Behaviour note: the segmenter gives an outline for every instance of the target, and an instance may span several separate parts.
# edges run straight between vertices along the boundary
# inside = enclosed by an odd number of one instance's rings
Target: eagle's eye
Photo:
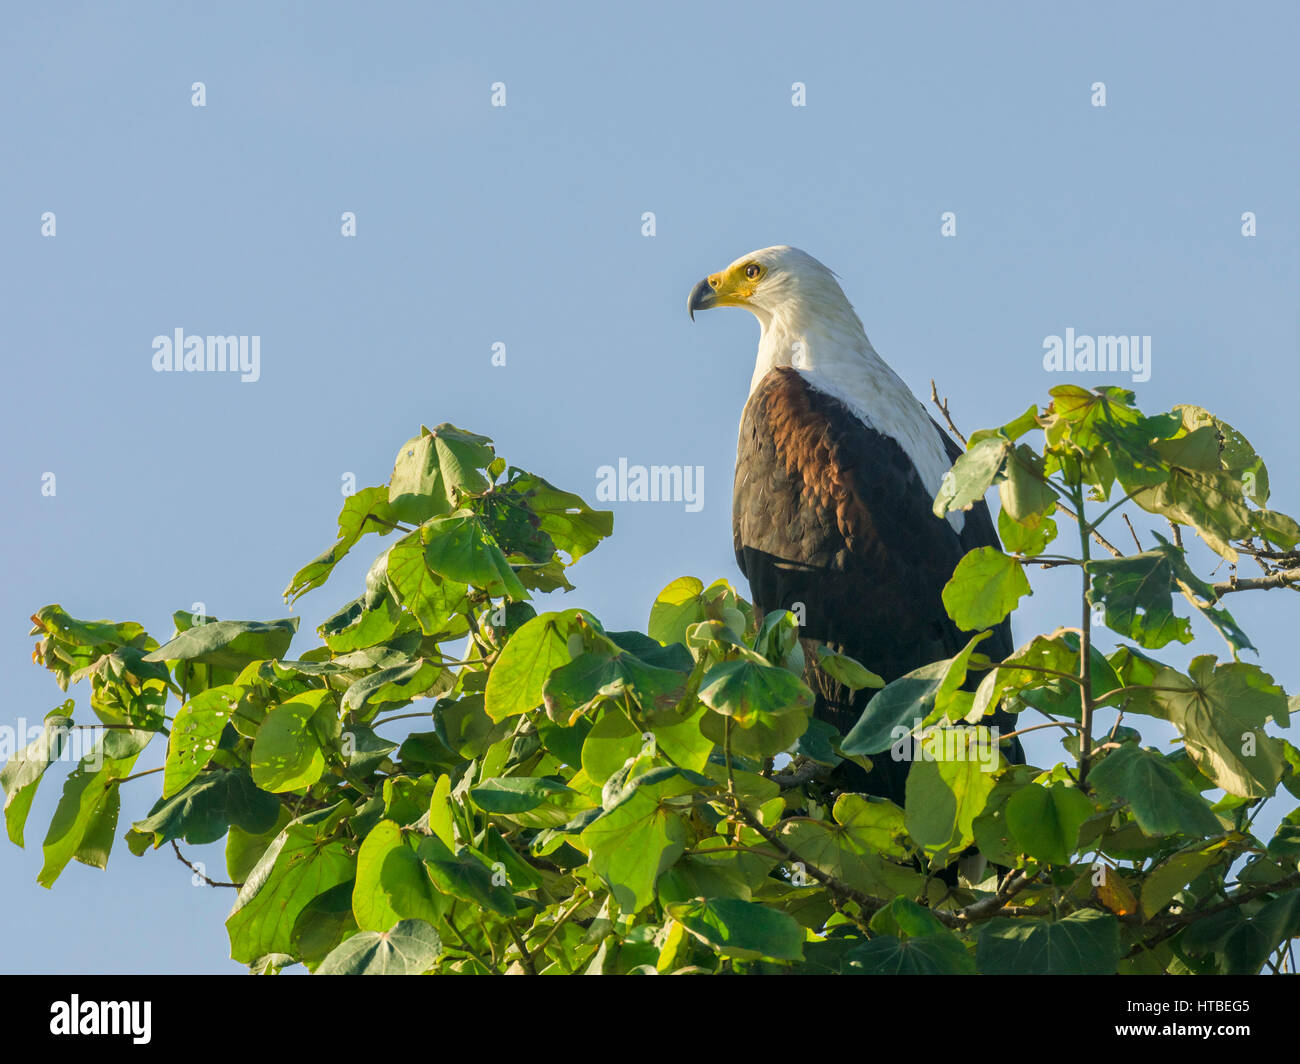
[[[745,274],[750,280],[758,278],[761,272],[761,269],[759,265],[755,263],[750,263],[745,268]]]

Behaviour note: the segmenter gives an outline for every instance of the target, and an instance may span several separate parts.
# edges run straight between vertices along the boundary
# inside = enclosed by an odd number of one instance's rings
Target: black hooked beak
[[[693,322],[695,310],[703,310],[712,308],[715,304],[714,291],[707,278],[697,283],[691,291],[688,301],[688,311]]]

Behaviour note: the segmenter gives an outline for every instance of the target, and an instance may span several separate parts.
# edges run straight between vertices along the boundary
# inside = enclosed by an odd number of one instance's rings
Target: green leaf
[[[420,841],[419,856],[424,861],[434,885],[443,893],[508,918],[516,915],[516,904],[505,877],[500,875],[485,859],[467,847],[462,847],[454,854],[435,836],[429,836]]]
[[[1223,828],[1206,803],[1169,762],[1157,751],[1140,747],[1134,743],[1125,743],[1095,764],[1089,773],[1089,782],[1104,799],[1127,803],[1142,830],[1148,836],[1172,835],[1180,833],[1196,837],[1222,835]]]
[[[932,857],[943,859],[959,852],[973,842],[973,821],[983,810],[994,787],[993,771],[999,767],[1000,757],[987,729],[981,727],[965,729],[943,729],[932,734],[919,744],[919,755],[909,772],[906,784],[905,821],[910,837]],[[949,735],[959,739],[950,750],[945,740]],[[990,750],[992,759],[980,756]]]
[[[1023,444],[1016,446],[1006,464],[1006,475],[999,485],[1000,510],[1016,523],[1035,526],[1055,509],[1056,493],[1046,480],[1044,461],[1034,450]]]
[[[804,931],[791,917],[760,904],[733,898],[698,899],[668,906],[668,913],[692,935],[723,957],[793,961],[803,959]]]
[[[779,830],[787,845],[809,864],[840,882],[871,895],[888,896],[903,893],[920,897],[925,895],[926,885],[922,877],[910,867],[906,868],[885,859],[875,851],[869,834],[841,825],[801,818],[788,818],[780,821]],[[763,846],[761,838],[754,833],[754,845]]]
[[[893,935],[881,935],[849,951],[845,957],[847,972],[874,975],[976,975],[975,962],[959,939],[946,930],[930,935],[901,939]]]
[[[386,932],[364,931],[345,940],[328,955],[316,970],[316,975],[418,975],[432,968],[443,949],[440,937],[434,928],[424,920],[412,919],[399,922]]]
[[[44,863],[36,881],[50,888],[71,859],[102,869],[106,866],[115,833],[120,807],[120,792],[116,781],[129,775],[140,753],[152,737],[152,733],[132,730],[115,730],[107,733],[78,764],[66,781],[43,843]]]
[[[582,747],[580,762],[582,769],[591,780],[602,783],[640,753],[647,744],[643,734],[620,708],[611,707],[602,712],[588,733]]]
[[[1135,494],[1132,501],[1149,512],[1164,516],[1172,521],[1193,527],[1211,548],[1229,561],[1236,562],[1238,554],[1229,541],[1248,536],[1251,530],[1250,512],[1241,499],[1241,484],[1229,474],[1218,469],[1183,468],[1175,465],[1171,470],[1169,479],[1163,483]]]
[[[281,806],[276,798],[255,786],[247,770],[241,766],[236,769],[211,769],[192,779],[173,796],[160,798],[150,810],[146,819],[133,823],[133,829],[141,834],[152,835],[155,849],[174,838],[182,838],[193,844],[205,844],[221,839],[233,824],[253,836],[268,831],[276,822]]]
[[[1080,827],[1094,814],[1092,804],[1084,794],[1077,789],[1060,784],[1045,787],[1036,783],[1030,783],[1013,794],[1005,806],[1006,823],[1021,850],[1036,860],[1059,865],[1069,864],[1078,842]]]
[[[269,953],[288,952],[292,949],[292,934],[298,915],[309,902],[329,889],[354,878],[355,863],[346,840],[332,838],[336,814],[322,810],[293,820],[270,845],[246,879],[226,924],[230,936],[232,960],[248,963]]]
[[[425,540],[424,556],[429,569],[445,579],[474,586],[483,590],[493,597],[506,596],[517,601],[531,597],[491,535],[485,530],[479,517],[468,511],[460,510],[448,516],[434,518],[421,528],[421,537]]]
[[[903,859],[909,852],[906,842],[907,835],[904,810],[887,799],[856,793],[843,793],[836,800],[832,810],[833,817],[843,830],[841,834],[843,844],[856,853],[875,853],[886,857]]]
[[[1114,426],[1134,425],[1141,416],[1132,405],[1134,396],[1131,391],[1111,386],[1088,390],[1076,385],[1060,385],[1049,390],[1053,400],[1047,412],[1045,431],[1048,448],[1058,452],[1064,450],[1069,443],[1087,454],[1104,441],[1098,430]]]
[[[1300,524],[1286,514],[1271,510],[1258,510],[1251,513],[1252,526],[1260,536],[1275,546],[1283,550],[1292,550],[1300,541]]]
[[[977,944],[976,963],[981,974],[1050,975],[1097,975],[1114,973],[1122,953],[1118,922],[1114,916],[1095,910],[1080,910],[1058,921],[1000,918],[989,921],[980,928]]]
[[[251,754],[251,769],[254,782],[262,789],[275,793],[304,790],[319,779],[324,769],[325,763],[319,740],[308,725],[317,712],[334,713],[331,691],[313,690],[285,701],[271,710],[259,729]]]
[[[1147,919],[1154,917],[1167,905],[1180,890],[1208,868],[1224,858],[1222,841],[1175,854],[1154,868],[1144,877],[1141,890],[1141,907]]]
[[[390,584],[403,605],[414,613],[424,635],[450,638],[468,631],[468,624],[459,616],[468,610],[467,585],[441,576],[431,570],[426,559],[424,537],[429,534],[427,525],[405,537],[390,548],[387,555],[387,572]]]
[[[397,455],[388,488],[388,498],[393,515],[399,520],[419,524],[435,515],[447,513],[452,507],[448,491],[444,484],[434,436],[428,429],[422,427],[421,434],[403,444]]]
[[[849,656],[833,651],[824,645],[818,645],[817,650],[818,664],[830,677],[854,691],[866,688],[882,688],[886,685],[884,679],[868,669]]]
[[[175,795],[206,767],[215,752],[223,730],[238,706],[245,692],[243,687],[232,684],[209,688],[186,702],[176,714],[170,734],[164,773],[163,796],[168,797]]]
[[[772,667],[741,659],[713,666],[704,674],[699,691],[699,700],[716,712],[732,718],[742,728],[751,727],[760,717],[811,710],[814,700],[811,692],[801,680],[784,669]]]
[[[906,734],[911,732],[916,722],[923,721],[934,707],[935,699],[947,675],[950,662],[946,660],[918,668],[893,681],[870,699],[862,715],[841,744],[841,752],[848,756],[876,754],[886,750]]]
[[[360,490],[347,498],[338,519],[339,537],[336,543],[296,573],[283,593],[286,601],[293,601],[309,591],[324,584],[335,567],[348,553],[362,535],[371,532],[387,535],[397,517],[388,502],[388,489],[384,487],[368,487]]]
[[[1058,527],[1054,518],[1046,515],[1029,515],[1022,523],[1012,519],[1005,510],[1000,510],[997,523],[999,537],[1005,550],[1013,554],[1019,554],[1031,557],[1041,554],[1049,543],[1054,540],[1058,532]]]
[[[652,607],[647,629],[648,635],[662,644],[680,643],[688,645],[687,632],[693,625],[708,621],[721,622],[735,642],[742,640],[749,627],[752,610],[736,593],[726,580],[716,580],[706,588],[695,577],[680,577],[661,591]]]
[[[1009,556],[991,547],[980,547],[966,554],[943,589],[942,599],[949,616],[963,631],[993,627],[1014,610],[1021,597],[1032,593],[1022,566]]]
[[[242,669],[249,661],[284,658],[301,618],[293,617],[269,622],[243,621],[216,621],[188,629],[158,649],[144,656],[143,661],[162,663],[177,661],[197,662],[224,668]]]
[[[1170,719],[1183,735],[1188,752],[1201,771],[1229,794],[1247,798],[1271,796],[1281,778],[1285,759],[1280,741],[1263,733],[1263,726],[1271,719],[1287,720],[1287,695],[1255,664],[1231,663],[1216,667],[1213,655],[1201,655],[1194,659],[1186,676],[1172,669],[1163,670],[1157,678],[1155,699],[1167,710]]]
[[[908,898],[899,896],[895,898],[872,916],[869,923],[870,930],[877,935],[893,935],[903,938],[920,937],[928,935],[944,933],[946,928],[930,909],[920,905]]]
[[[684,850],[687,836],[686,825],[669,800],[705,789],[713,790],[716,785],[705,777],[681,769],[666,767],[651,770],[627,782],[625,786],[606,800],[603,813],[581,832],[582,845],[590,852],[590,868],[604,879],[621,910],[627,914],[638,912],[653,900],[655,883],[662,872],[675,863]]]
[[[555,827],[566,823],[580,810],[592,808],[595,803],[580,793],[552,780],[542,777],[505,776],[490,778],[470,789],[470,797],[484,812],[501,815],[526,827],[535,828]]]
[[[269,830],[256,834],[246,832],[236,824],[232,824],[228,834],[225,854],[228,877],[232,882],[239,884],[245,881],[266,850],[293,818],[288,808],[280,804],[275,822]]]
[[[1261,508],[1267,503],[1269,495],[1269,479],[1267,469],[1246,438],[1230,425],[1202,408],[1184,403],[1173,408],[1181,417],[1185,428],[1191,433],[1204,426],[1212,428],[1217,436],[1219,464],[1240,484],[1245,495]]]
[[[306,905],[297,917],[291,937],[295,955],[286,959],[287,964],[299,959],[310,968],[314,968],[334,949],[346,939],[356,934],[358,929],[352,910],[352,884],[343,883],[319,895]]]
[[[1149,551],[1128,557],[1089,561],[1085,567],[1092,578],[1087,601],[1093,605],[1104,604],[1106,626],[1150,649],[1162,647],[1174,639],[1185,644],[1193,639],[1189,622],[1171,612],[1174,571],[1166,551],[1173,548]]]
[[[628,694],[645,712],[674,707],[684,692],[687,676],[674,670],[657,668],[646,664],[630,653],[609,654],[607,647],[597,651],[588,651],[553,672],[544,684],[543,697],[549,717],[558,721],[570,719],[599,700],[619,699]]]
[[[703,582],[694,577],[684,576],[673,581],[659,593],[652,607],[647,629],[648,634],[662,644],[685,643],[687,628],[705,619],[705,611],[699,597],[704,588]]]
[[[317,629],[327,646],[335,655],[350,656],[355,652],[369,649],[372,654],[384,655],[388,648],[374,649],[380,644],[388,643],[401,633],[418,629],[418,623],[412,614],[404,613],[391,595],[385,594],[375,602],[374,608],[366,608],[363,596],[347,604],[324,621]]]
[[[966,510],[982,499],[997,478],[1012,448],[1008,440],[995,436],[973,442],[968,450],[960,456],[944,477],[933,504],[933,513],[940,518],[953,511]]]
[[[0,785],[5,792],[4,812],[9,839],[21,848],[24,844],[23,829],[40,780],[50,764],[61,757],[73,724],[72,718],[59,710],[72,710],[72,700],[68,701],[45,716],[41,734],[11,758],[0,772]]]
[[[451,674],[439,665],[422,658],[408,663],[378,670],[363,677],[347,688],[342,701],[342,710],[366,717],[372,716],[381,706],[388,707],[403,706],[420,697],[433,697],[450,689],[453,681]]]
[[[611,535],[613,528],[613,512],[592,510],[580,496],[559,490],[542,478],[512,468],[509,472],[508,487],[525,496],[528,507],[537,518],[540,530],[548,534],[558,549],[568,553],[571,562],[575,562],[595,547],[600,540]]]
[[[398,750],[398,745],[377,735],[373,729],[362,724],[352,724],[340,734],[340,746],[351,777],[363,779],[371,775],[393,751]]]
[[[352,908],[358,927],[365,931],[385,930],[402,919],[418,919],[436,923],[448,906],[435,889],[416,850],[413,839],[407,837],[399,825],[390,820],[381,820],[364,839],[357,856],[356,880],[352,890]]]
[[[567,640],[577,624],[578,611],[572,610],[561,613],[547,612],[530,619],[511,636],[489,675],[485,693],[485,710],[494,722],[531,711],[542,703],[544,683],[553,671],[572,660]]]

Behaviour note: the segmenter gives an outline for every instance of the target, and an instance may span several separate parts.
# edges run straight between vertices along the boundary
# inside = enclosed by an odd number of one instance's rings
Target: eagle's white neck
[[[935,496],[950,465],[940,435],[923,406],[894,371],[877,355],[851,305],[827,270],[828,277],[811,299],[805,290],[797,297],[774,300],[763,307],[751,306],[762,328],[750,395],[772,368],[792,366],[814,387],[840,400],[869,427],[896,440],[911,460],[931,497]],[[964,514],[956,512],[948,514],[950,525],[959,532],[964,525]]]

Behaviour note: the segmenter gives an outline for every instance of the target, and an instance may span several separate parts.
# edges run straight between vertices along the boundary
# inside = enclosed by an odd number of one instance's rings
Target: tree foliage
[[[173,635],[161,644],[135,622],[79,621],[54,604],[34,614],[35,657],[64,689],[88,680],[93,724],[68,699],[2,771],[7,833],[20,846],[35,789],[80,729],[97,739],[68,775],[43,844],[42,885],[51,886],[70,859],[104,868],[119,828],[120,786],[162,784],[153,810],[124,833],[132,853],[226,839],[227,875],[238,893],[227,922],[233,958],[262,973],[297,963],[322,973],[750,973],[1252,972],[1278,966],[1300,928],[1300,810],[1291,809],[1270,839],[1251,831],[1262,804],[1281,790],[1300,796],[1300,753],[1275,731],[1289,726],[1289,697],[1259,665],[1239,659],[1251,644],[1222,602],[1231,592],[1289,585],[1298,575],[1300,524],[1268,507],[1267,469],[1241,434],[1197,407],[1146,417],[1121,389],[1064,387],[1008,424],[974,434],[938,492],[935,514],[968,506],[997,487],[1004,552],[983,547],[964,558],[942,596],[955,622],[971,629],[996,626],[1029,592],[1031,571],[1069,565],[1080,577],[1078,624],[1032,637],[1002,662],[987,659],[978,644],[883,686],[847,737],[812,719],[797,620],[784,612],[762,617],[724,580],[677,579],[651,604],[646,631],[611,631],[581,608],[535,612],[533,594],[571,588],[567,570],[612,531],[612,516],[497,457],[489,439],[444,424],[403,444],[388,485],[361,489],[344,502],[335,543],[290,579],[288,600],[324,585],[341,559],[368,536],[383,546],[358,595],[319,625],[320,645],[290,655],[297,620],[235,621],[175,614]],[[1063,759],[1047,767],[1007,765],[983,719],[1000,706],[1063,736]],[[892,755],[912,758],[904,809],[876,797],[827,790],[827,767]],[[1264,575],[1212,585],[1196,575],[1182,543],[1185,529],[1229,562],[1255,557]],[[1126,555],[1106,537],[1129,500],[1172,530]],[[1149,653],[1192,641],[1191,616],[1209,623],[1225,644],[1180,670]],[[821,665],[854,687],[882,687],[871,667],[823,649]],[[149,744],[166,744],[164,768],[132,776]],[[1178,736],[1167,749],[1143,741],[1144,722]],[[1103,623],[1120,641],[1106,654],[1094,636]],[[995,863],[972,876],[969,846]]]

